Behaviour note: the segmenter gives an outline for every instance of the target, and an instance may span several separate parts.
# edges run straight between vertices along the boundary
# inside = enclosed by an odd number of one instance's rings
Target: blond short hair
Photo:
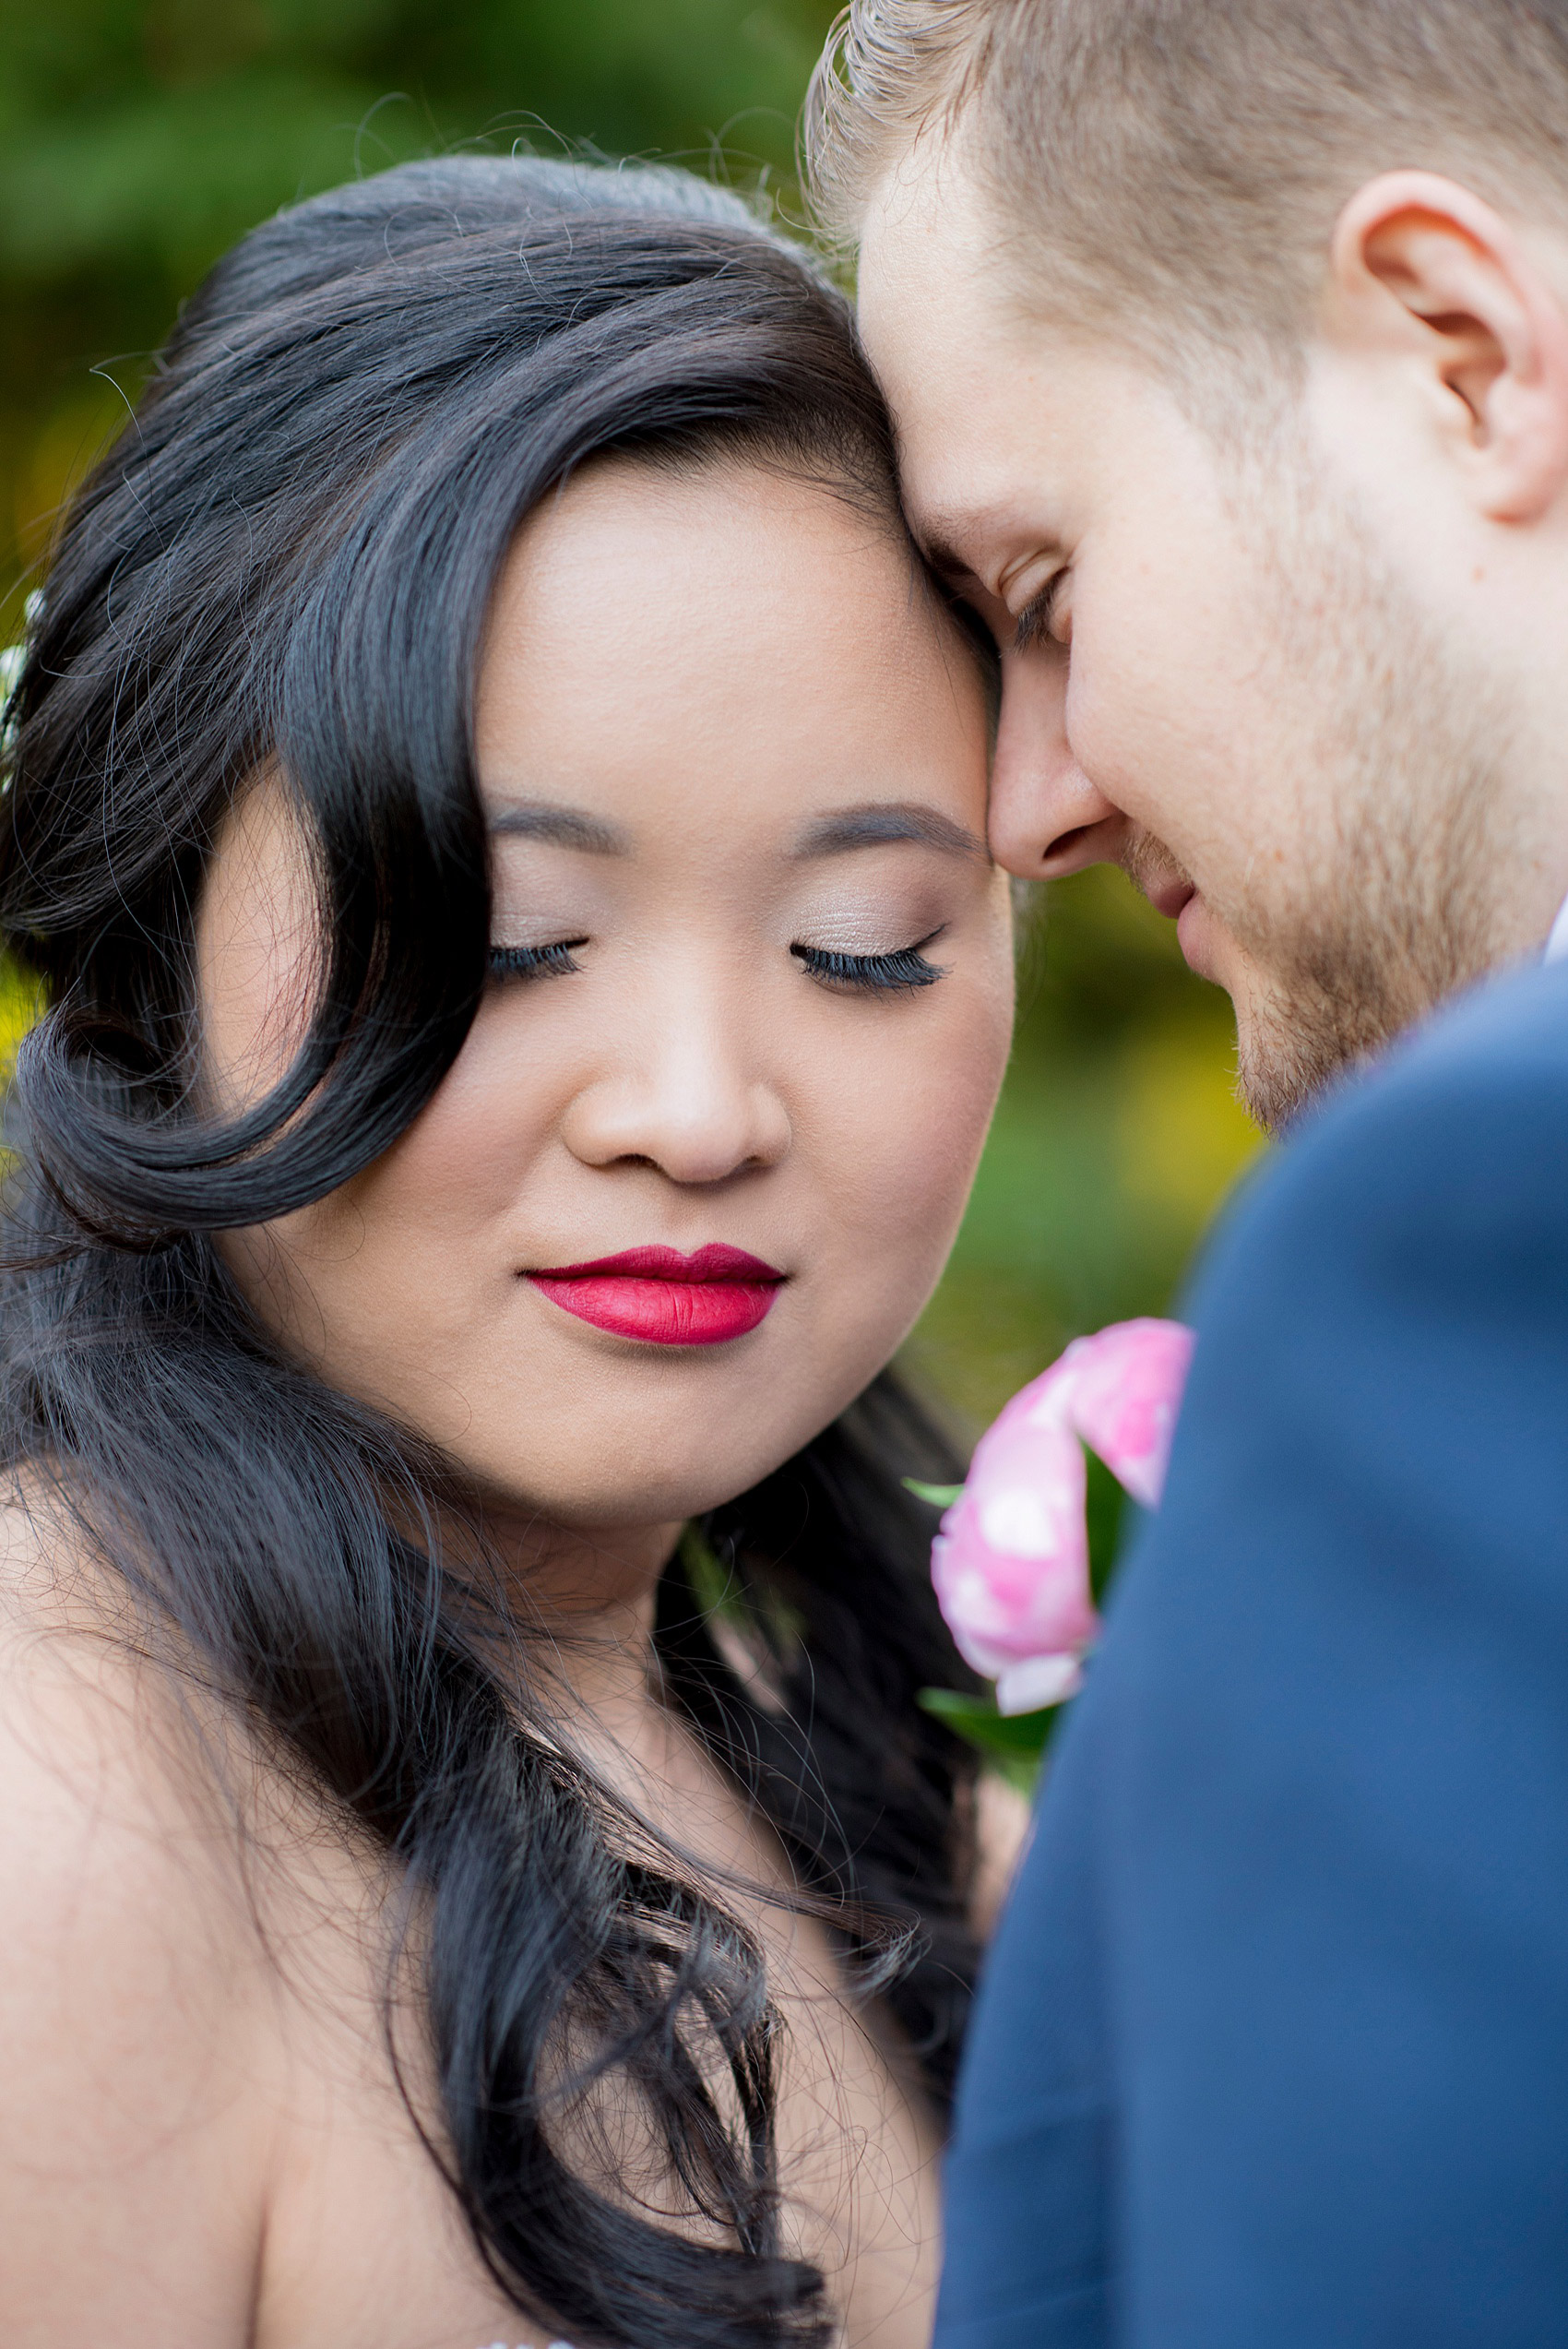
[[[837,21],[811,88],[803,133],[806,176],[819,219],[830,233],[850,240],[885,172],[923,137],[956,133],[1002,223],[1027,233],[1002,240],[1019,271],[1040,280],[1084,321],[1142,340],[1176,323],[1207,344],[1299,346],[1311,322],[1335,217],[1358,186],[1384,169],[1420,166],[1460,178],[1504,212],[1568,227],[1568,0],[853,0]]]

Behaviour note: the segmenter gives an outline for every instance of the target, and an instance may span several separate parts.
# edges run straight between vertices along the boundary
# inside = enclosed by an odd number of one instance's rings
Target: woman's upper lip
[[[558,1266],[529,1268],[530,1277],[556,1280],[624,1277],[697,1284],[725,1282],[779,1282],[788,1276],[747,1251],[721,1243],[709,1243],[688,1255],[665,1246],[637,1246],[611,1256]]]

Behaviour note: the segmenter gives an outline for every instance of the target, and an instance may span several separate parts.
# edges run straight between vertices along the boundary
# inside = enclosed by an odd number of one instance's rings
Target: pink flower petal
[[[998,1711],[1006,1717],[1041,1710],[1060,1702],[1076,1693],[1082,1683],[1082,1666],[1078,1654],[1039,1656],[1009,1666],[997,1676],[995,1693]]]
[[[1111,1327],[1082,1341],[1071,1406],[1076,1430],[1143,1507],[1153,1507],[1158,1499],[1194,1342],[1193,1333],[1179,1324],[1147,1318]]]
[[[1083,1445],[1087,1441],[1144,1507],[1158,1502],[1193,1343],[1192,1333],[1174,1322],[1141,1318],[1075,1341],[1053,1365],[1012,1400],[977,1447],[968,1483],[944,1518],[932,1552],[932,1577],[944,1616],[966,1661],[1006,1692],[1005,1711],[1033,1710],[1074,1692],[1078,1659],[1099,1631],[1089,1585]]]

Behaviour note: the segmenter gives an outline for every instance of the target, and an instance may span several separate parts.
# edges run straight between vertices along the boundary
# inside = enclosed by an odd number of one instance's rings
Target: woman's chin
[[[608,1431],[600,1456],[614,1464],[612,1472],[593,1475],[583,1457],[562,1461],[555,1473],[533,1464],[478,1476],[488,1500],[490,1522],[506,1539],[512,1528],[534,1544],[561,1533],[611,1554],[641,1549],[691,1519],[703,1516],[749,1490],[801,1447],[787,1437],[762,1451],[749,1445],[742,1453],[686,1459],[668,1447],[647,1455],[617,1444]]]
[[[862,1349],[851,1343],[854,1333],[817,1330],[809,1345],[769,1343],[771,1326],[766,1324],[739,1348],[707,1347],[677,1356],[645,1364],[611,1341],[602,1359],[586,1364],[576,1346],[530,1367],[527,1384],[479,1370],[442,1389],[442,1425],[406,1405],[401,1415],[423,1426],[509,1518],[533,1520],[580,1536],[624,1536],[632,1527],[657,1528],[701,1516],[749,1491],[816,1437],[873,1378],[893,1346]],[[823,1362],[836,1365],[831,1382],[823,1377]]]

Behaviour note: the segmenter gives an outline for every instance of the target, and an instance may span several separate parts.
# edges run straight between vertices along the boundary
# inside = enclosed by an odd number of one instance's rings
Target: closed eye
[[[946,975],[945,969],[928,960],[921,950],[943,935],[940,927],[911,946],[879,954],[856,954],[795,943],[789,950],[814,980],[835,990],[895,993],[927,987]]]
[[[1055,572],[1043,590],[1028,602],[1018,615],[1015,626],[1014,650],[1019,652],[1027,651],[1043,641],[1050,634],[1054,609],[1066,576],[1065,570]]]
[[[506,946],[492,947],[487,960],[492,979],[502,980],[575,972],[582,967],[573,960],[573,950],[588,943],[586,937],[577,937],[540,947]]]

